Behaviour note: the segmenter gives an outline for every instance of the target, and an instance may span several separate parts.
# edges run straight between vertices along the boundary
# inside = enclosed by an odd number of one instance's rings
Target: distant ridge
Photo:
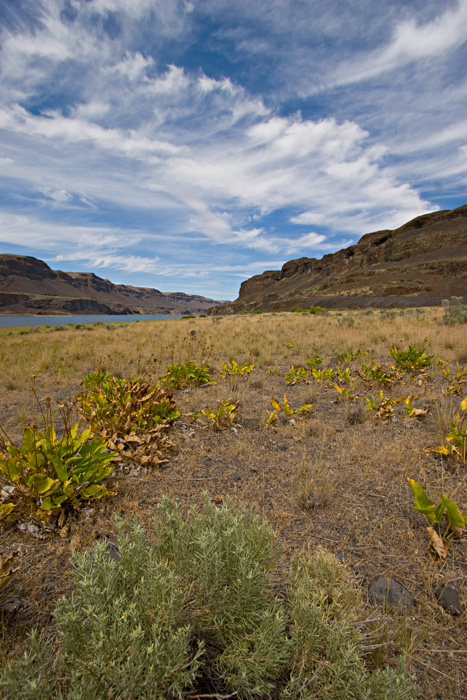
[[[0,313],[23,314],[166,314],[190,314],[207,313],[211,307],[224,303],[201,296],[178,293],[163,293],[156,289],[115,284],[92,273],[54,271],[44,262],[33,257],[18,255],[0,254]]]
[[[436,306],[445,298],[459,296],[467,300],[467,204],[456,209],[436,212],[418,217],[395,230],[384,230],[364,235],[357,244],[320,258],[302,258],[285,263],[280,271],[267,271],[242,282],[239,296],[233,303],[211,310],[211,313],[236,313],[259,309],[265,311],[289,310],[317,305],[329,308],[399,307]]]

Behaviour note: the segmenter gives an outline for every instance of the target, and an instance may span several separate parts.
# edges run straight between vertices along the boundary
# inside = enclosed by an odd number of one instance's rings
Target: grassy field
[[[383,610],[367,603],[366,618],[374,640],[366,655],[369,666],[390,664],[397,653],[405,652],[426,700],[467,698],[466,642],[466,612],[453,616],[441,607],[434,592],[441,584],[455,589],[465,603],[467,570],[466,536],[450,540],[447,558],[441,558],[431,549],[424,516],[412,509],[413,497],[406,478],[417,480],[437,505],[443,493],[456,502],[463,513],[467,512],[467,466],[456,454],[444,456],[429,449],[452,444],[445,440],[467,394],[467,337],[465,325],[442,326],[443,310],[367,311],[316,315],[289,313],[82,326],[64,326],[1,330],[0,423],[12,441],[18,444],[25,426],[41,419],[30,385],[42,401],[48,396],[59,425],[58,402],[71,402],[84,392],[82,378],[100,369],[121,377],[148,375],[155,382],[171,363],[206,363],[216,383],[174,389],[174,398],[182,414],[173,424],[169,433],[173,446],[163,467],[153,469],[129,464],[117,467],[108,481],[115,494],[83,507],[53,531],[18,529],[18,522],[3,522],[0,554],[4,557],[21,545],[20,569],[1,595],[20,601],[8,612],[1,613],[1,655],[4,660],[20,652],[28,629],[37,626],[53,637],[52,613],[57,599],[70,589],[70,553],[87,550],[97,540],[115,538],[114,514],[137,513],[148,524],[164,494],[176,499],[184,510],[203,501],[204,492],[218,505],[228,498],[251,507],[275,528],[289,558],[294,552],[323,545],[345,563],[366,600],[368,585],[377,575],[390,575],[409,589],[416,604],[407,610]],[[428,366],[410,371],[397,368],[389,350],[395,346],[400,350],[415,346],[433,356]],[[237,404],[232,426],[227,420],[220,430],[201,410],[215,409],[226,400]],[[250,374],[226,376],[222,363],[255,364]],[[288,417],[282,409],[269,426],[265,425],[274,409],[271,398],[284,406],[284,393],[294,414]],[[405,401],[389,402],[402,396],[423,413],[410,416]],[[285,379],[292,367],[309,371],[307,376]],[[320,374],[325,368],[334,368],[332,378]],[[302,413],[294,413],[302,405],[313,405]]]

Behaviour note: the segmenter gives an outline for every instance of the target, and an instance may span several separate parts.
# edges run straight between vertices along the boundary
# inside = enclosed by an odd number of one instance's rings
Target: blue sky
[[[54,269],[94,272],[115,282],[204,295],[218,299],[235,299],[242,280],[300,256],[318,257],[357,242],[365,232],[396,227],[421,213],[458,207],[467,201],[467,0],[363,0],[353,3],[343,0],[0,0],[0,252],[38,256]]]

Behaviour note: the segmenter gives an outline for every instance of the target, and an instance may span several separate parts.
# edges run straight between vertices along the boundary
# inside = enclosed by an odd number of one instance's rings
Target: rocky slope
[[[232,303],[211,311],[217,313],[233,313],[260,309],[265,311],[288,310],[318,305],[329,308],[358,308],[371,306],[384,308],[439,305],[444,297],[460,296],[467,302],[467,204],[457,209],[441,211],[421,216],[395,230],[384,230],[364,235],[357,244],[319,259],[305,258],[289,261],[278,271],[267,271],[242,283],[238,299]]]
[[[69,273],[53,270],[44,262],[33,257],[2,254],[0,258],[0,313],[28,314],[176,314],[205,313],[220,302],[200,296],[181,293],[163,293],[155,289],[114,284],[108,280],[99,277],[92,273]]]

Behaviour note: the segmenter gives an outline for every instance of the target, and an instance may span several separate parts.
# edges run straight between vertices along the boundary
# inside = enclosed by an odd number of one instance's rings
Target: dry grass
[[[29,418],[32,402],[28,388],[35,373],[39,396],[70,400],[81,392],[80,382],[85,373],[103,368],[121,377],[147,372],[158,377],[169,362],[208,362],[215,377],[221,370],[222,361],[254,362],[256,366],[249,377],[220,380],[214,385],[178,391],[175,399],[185,414],[218,404],[227,398],[240,402],[236,429],[217,432],[185,416],[176,422],[171,435],[178,451],[165,470],[116,474],[113,485],[118,494],[76,514],[61,533],[53,532],[40,541],[6,524],[1,554],[23,545],[22,569],[11,584],[11,594],[26,602],[17,612],[3,616],[1,644],[3,656],[11,646],[19,647],[27,629],[33,625],[47,626],[56,598],[68,588],[69,550],[87,548],[97,538],[113,536],[113,514],[136,511],[149,522],[155,505],[166,494],[177,499],[184,508],[201,501],[205,490],[218,502],[230,494],[236,501],[250,504],[276,527],[288,553],[307,546],[324,545],[346,562],[363,591],[374,576],[388,573],[408,587],[418,606],[406,614],[387,613],[384,620],[369,605],[367,633],[371,635],[371,663],[390,662],[395,650],[408,652],[426,699],[459,700],[467,696],[467,674],[465,663],[466,614],[456,618],[442,611],[432,592],[440,583],[453,585],[466,602],[466,537],[453,543],[445,563],[430,555],[423,517],[412,509],[412,496],[405,477],[421,482],[433,501],[445,492],[467,513],[466,466],[421,450],[441,444],[463,396],[442,395],[451,383],[434,363],[421,385],[407,375],[384,392],[396,396],[414,394],[414,406],[431,405],[431,413],[423,422],[407,418],[403,404],[395,408],[395,420],[376,420],[366,406],[364,397],[379,391],[356,376],[363,359],[348,362],[360,399],[339,401],[331,382],[287,385],[283,377],[292,364],[300,368],[314,349],[335,367],[337,352],[369,350],[364,360],[390,364],[389,347],[423,346],[436,357],[441,356],[455,374],[457,362],[465,363],[465,326],[438,326],[443,310],[430,310],[420,314],[384,315],[380,312],[310,316],[279,314],[132,323],[124,326],[94,326],[92,331],[69,328],[59,333],[46,328],[32,333],[1,328],[1,422],[17,440]],[[267,429],[263,426],[271,410],[271,395],[281,400],[285,392],[293,409],[304,403],[314,403],[312,414]]]

